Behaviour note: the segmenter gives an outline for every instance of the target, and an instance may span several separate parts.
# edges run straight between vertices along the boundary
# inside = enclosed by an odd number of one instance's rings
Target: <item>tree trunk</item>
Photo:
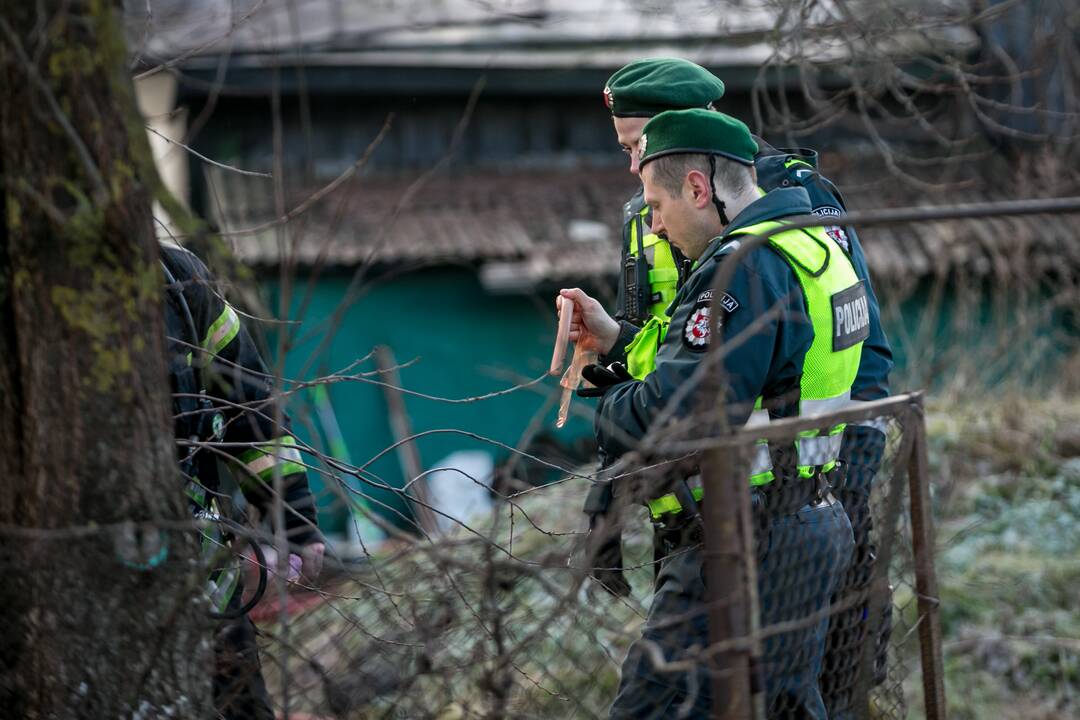
[[[38,718],[203,717],[209,705],[210,638],[199,598],[202,581],[195,565],[196,545],[175,460],[162,317],[163,283],[151,214],[151,187],[157,187],[142,122],[136,109],[117,7],[105,0],[7,2],[0,14],[0,168],[5,218],[0,230],[0,484],[0,717]]]

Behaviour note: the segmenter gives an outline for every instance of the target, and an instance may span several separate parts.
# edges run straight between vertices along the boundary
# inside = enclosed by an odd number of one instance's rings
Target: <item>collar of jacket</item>
[[[762,158],[780,154],[779,150],[757,135],[751,135],[758,146],[759,150],[755,157],[755,166],[760,162]]]
[[[695,269],[702,266],[716,254],[728,241],[727,236],[735,230],[767,221],[785,217],[811,214],[812,206],[807,192],[802,187],[792,187],[773,190],[749,205],[740,212],[727,227],[723,234],[712,240],[696,264]]]
[[[786,164],[793,160],[800,161],[817,170],[819,155],[817,151],[810,149],[799,148],[795,149],[781,149],[769,154],[762,153],[755,160],[755,168],[757,175],[758,186],[768,189],[784,187],[783,182],[791,176],[791,170]]]

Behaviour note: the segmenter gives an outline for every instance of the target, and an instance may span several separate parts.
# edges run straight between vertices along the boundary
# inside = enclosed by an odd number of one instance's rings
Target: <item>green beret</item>
[[[651,117],[667,110],[694,108],[705,108],[723,96],[725,87],[721,80],[697,64],[678,58],[647,58],[632,62],[614,73],[609,79],[604,89],[604,101],[614,117]]]
[[[752,166],[759,148],[746,125],[737,119],[720,112],[701,109],[689,109],[663,112],[651,119],[644,127],[638,145],[640,167],[659,157],[674,154],[697,154],[718,155],[747,166]]]

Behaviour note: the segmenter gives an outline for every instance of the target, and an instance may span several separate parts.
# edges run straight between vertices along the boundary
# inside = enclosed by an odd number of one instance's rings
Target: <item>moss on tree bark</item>
[[[209,702],[209,631],[199,602],[201,579],[194,563],[196,536],[177,528],[190,520],[176,464],[165,361],[161,274],[151,212],[151,197],[158,186],[129,74],[117,6],[109,1],[8,3],[0,14],[0,167],[5,218],[0,233],[0,484],[0,620],[6,637],[0,645],[0,715],[7,717],[159,717],[171,710],[178,717],[203,717]],[[161,547],[168,548],[164,562],[149,571],[133,567]]]

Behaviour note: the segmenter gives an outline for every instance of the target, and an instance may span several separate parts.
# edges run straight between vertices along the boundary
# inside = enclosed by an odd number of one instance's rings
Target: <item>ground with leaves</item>
[[[1080,618],[1075,589],[1080,586],[1080,403],[1068,397],[1035,403],[1012,397],[1009,401],[930,413],[931,462],[935,480],[935,508],[938,519],[938,575],[941,588],[949,715],[960,720],[993,717],[999,720],[1075,717],[1080,711]]]

